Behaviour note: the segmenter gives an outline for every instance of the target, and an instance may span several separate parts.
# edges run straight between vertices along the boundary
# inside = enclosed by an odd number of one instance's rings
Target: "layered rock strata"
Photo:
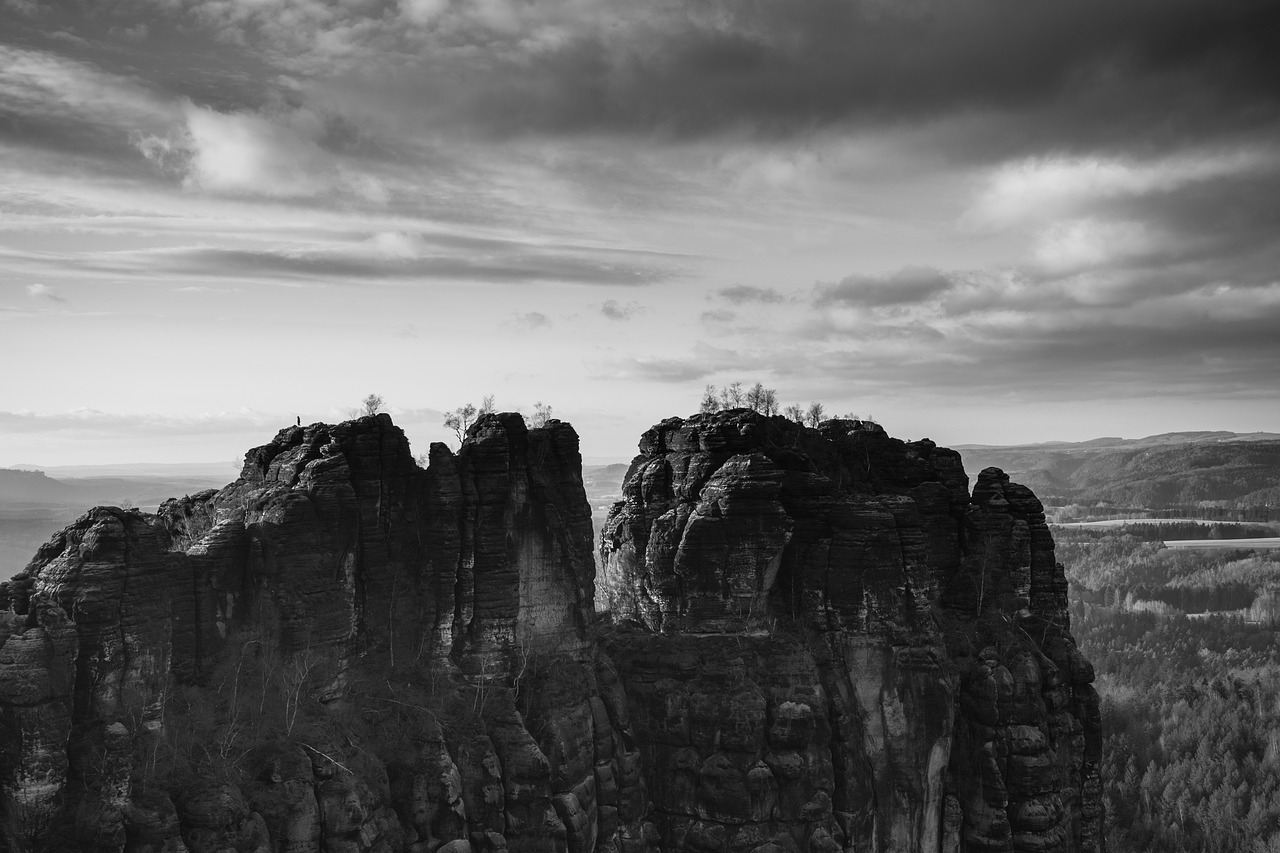
[[[959,455],[927,441],[901,443],[870,422],[830,420],[817,430],[739,410],[664,421],[646,433],[603,533],[599,604],[633,625],[610,643],[625,683],[666,849],[721,853],[772,850],[964,850],[1071,851],[1100,849],[1099,722],[1092,670],[1070,640],[1065,580],[1038,500],[994,468],[982,472],[971,497]]]
[[[646,434],[603,537],[598,591],[576,433],[563,422],[529,430],[520,415],[489,415],[473,426],[458,453],[435,443],[422,469],[387,416],[287,429],[247,454],[240,478],[228,487],[168,502],[155,514],[95,508],[44,546],[24,572],[0,588],[0,817],[4,849],[16,851],[412,851],[416,853],[649,853],[664,849],[732,853],[814,850],[1098,850],[1097,707],[1089,667],[1069,639],[1063,579],[1036,499],[992,469],[970,494],[957,455],[924,442],[903,445],[870,424],[834,421],[815,430],[741,411],[662,423]]]

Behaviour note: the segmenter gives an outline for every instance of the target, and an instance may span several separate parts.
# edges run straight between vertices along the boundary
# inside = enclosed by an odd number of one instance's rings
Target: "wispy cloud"
[[[918,267],[907,267],[891,275],[878,277],[860,275],[850,276],[834,284],[821,284],[815,287],[814,302],[819,308],[837,305],[860,307],[878,307],[915,304],[940,296],[952,287],[952,281],[936,270]]]
[[[65,298],[61,296],[52,288],[46,285],[39,283],[34,283],[26,286],[25,290],[29,297],[36,299],[40,299],[57,302],[66,302]]]
[[[774,304],[784,302],[786,298],[774,288],[765,288],[743,285],[736,285],[716,290],[717,296],[733,304],[738,305],[749,303],[755,303]]]

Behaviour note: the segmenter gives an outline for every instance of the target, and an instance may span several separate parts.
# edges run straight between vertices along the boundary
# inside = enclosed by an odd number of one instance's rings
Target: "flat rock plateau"
[[[981,472],[971,490],[958,454],[925,440],[905,444],[871,423],[831,419],[816,429],[741,409],[664,421],[645,433],[597,544],[583,484],[577,433],[565,422],[529,430],[519,414],[487,415],[471,427],[458,453],[434,443],[424,470],[388,415],[287,429],[249,453],[234,484],[165,502],[156,514],[98,506],[56,535],[0,593],[0,844],[9,851],[384,853],[837,853],[841,851],[1101,851],[1100,723],[1092,668],[1070,636],[1065,579],[1038,499],[993,467]]]

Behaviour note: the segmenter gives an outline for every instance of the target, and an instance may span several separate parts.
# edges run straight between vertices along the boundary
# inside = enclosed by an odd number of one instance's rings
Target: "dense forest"
[[[1147,851],[1280,851],[1280,644],[1272,629],[1229,616],[1201,620],[1080,603],[1075,604],[1074,633],[1098,670],[1105,738],[1102,774],[1109,825],[1108,849],[1116,853]]]
[[[1152,530],[1057,530],[1053,532],[1073,590],[1072,631],[1097,670],[1105,736],[1103,778],[1108,814],[1108,849],[1114,853],[1165,851],[1169,853],[1280,853],[1280,606],[1280,552],[1237,550],[1194,551],[1163,548]]]

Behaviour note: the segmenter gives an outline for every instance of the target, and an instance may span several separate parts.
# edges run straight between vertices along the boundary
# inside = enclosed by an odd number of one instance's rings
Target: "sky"
[[[822,401],[829,413],[872,417],[902,439],[1001,444],[1199,429],[1276,430],[1280,425],[1280,58],[1280,5],[1266,0],[419,0],[0,0],[0,466],[234,460],[290,423],[344,420],[366,394],[379,393],[419,453],[448,436],[440,413],[492,393],[499,409],[531,412],[539,401],[576,426],[588,459],[630,458],[642,431],[665,417],[695,413],[705,384],[764,382],[784,403]]]

